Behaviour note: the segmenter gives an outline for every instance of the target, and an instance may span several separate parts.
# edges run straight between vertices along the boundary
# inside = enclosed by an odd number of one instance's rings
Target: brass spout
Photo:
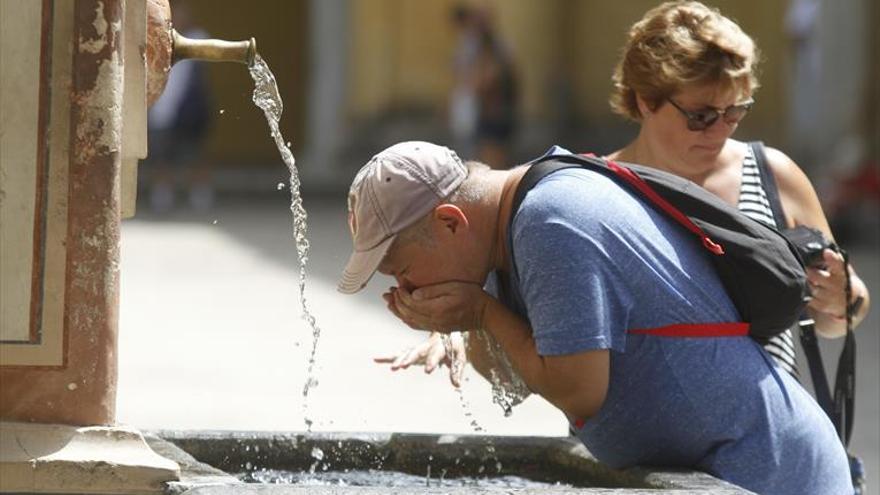
[[[185,59],[196,59],[210,61],[222,61],[243,63],[249,66],[253,64],[256,53],[256,44],[255,39],[233,42],[214,39],[191,39],[180,35],[177,31],[172,29],[172,36],[173,52],[172,63]]]

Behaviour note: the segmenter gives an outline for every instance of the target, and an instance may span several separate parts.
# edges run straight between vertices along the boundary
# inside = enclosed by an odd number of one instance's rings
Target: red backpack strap
[[[688,324],[675,324],[662,327],[643,329],[631,329],[626,332],[632,334],[651,335],[665,337],[694,338],[724,337],[745,336],[749,335],[750,323],[741,322],[732,322],[730,323],[710,323]]]
[[[662,197],[648,184],[631,169],[624,167],[609,159],[604,159],[609,169],[613,172],[620,178],[634,187],[653,203],[680,224],[700,238],[704,247],[712,253],[716,255],[723,255],[724,251],[723,247],[712,240],[700,227],[695,224],[684,214],[674,206]],[[586,153],[582,156],[595,157],[593,153]]]

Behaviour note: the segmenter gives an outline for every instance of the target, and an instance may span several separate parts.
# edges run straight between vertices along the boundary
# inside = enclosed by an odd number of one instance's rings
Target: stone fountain
[[[162,93],[173,56],[250,61],[255,53],[254,42],[189,41],[172,31],[167,0],[84,0],[58,1],[5,0],[0,3],[2,62],[0,225],[2,230],[0,330],[0,491],[67,493],[138,493],[163,491],[166,482],[179,479],[179,465],[152,452],[138,431],[114,426],[117,374],[118,279],[120,220],[134,214],[137,162],[146,156],[147,107]]]
[[[384,493],[389,487],[287,486],[251,488],[226,472],[241,472],[253,478],[267,471],[301,472],[390,470],[425,478],[424,489],[458,493],[493,492],[493,488],[441,485],[446,477],[512,474],[552,484],[541,493],[591,493],[589,486],[620,488],[621,493],[656,491],[735,493],[745,492],[701,473],[637,469],[619,472],[600,465],[576,440],[446,435],[193,432],[157,432],[149,435],[115,425],[117,356],[120,219],[133,216],[138,162],[146,156],[147,107],[162,93],[171,64],[180,57],[251,63],[256,55],[255,41],[188,40],[172,30],[167,0],[1,0],[0,5],[3,68],[0,89],[0,228],[2,232],[0,330],[0,492],[35,493]],[[424,490],[410,485],[397,491],[411,493]],[[562,488],[552,488],[555,481],[568,483]]]

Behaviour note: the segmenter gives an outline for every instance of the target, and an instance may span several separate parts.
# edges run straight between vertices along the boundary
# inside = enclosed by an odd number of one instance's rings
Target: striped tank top
[[[742,166],[741,187],[737,207],[745,215],[768,226],[776,227],[776,220],[770,205],[767,194],[762,184],[760,172],[753,147],[748,145]],[[770,339],[764,346],[766,350],[782,368],[799,380],[799,375],[791,329],[790,329]]]

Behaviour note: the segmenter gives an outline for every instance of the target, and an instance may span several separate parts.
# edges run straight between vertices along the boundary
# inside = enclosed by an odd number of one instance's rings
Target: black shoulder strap
[[[854,411],[855,353],[855,340],[851,327],[852,309],[847,309],[847,332],[836,375],[834,396],[832,397],[822,357],[818,345],[814,320],[804,313],[799,322],[801,343],[807,360],[817,402],[831,419],[845,446],[848,446],[852,432]],[[753,151],[759,171],[763,187],[766,193],[778,229],[782,230],[788,227],[775,178],[767,162],[762,141],[749,142]],[[844,251],[845,263],[845,271],[847,275],[847,302],[850,297],[850,289],[847,256]]]
[[[583,166],[578,163],[564,162],[553,159],[555,157],[543,157],[529,163],[529,168],[523,176],[520,181],[515,192],[513,201],[508,220],[508,236],[512,231],[514,218],[520,206],[526,195],[540,180],[558,170],[570,168],[580,168]],[[515,256],[511,241],[509,248],[512,269],[516,270]]]
[[[781,202],[778,188],[773,174],[767,162],[763,144],[760,140],[749,143],[756,161],[764,191],[765,191],[775,220],[777,229],[781,230],[786,228],[787,220]]]
[[[801,318],[798,324],[800,331],[800,340],[808,365],[816,399],[818,403],[835,425],[838,430],[840,429],[839,422],[836,417],[834,400],[832,398],[823,360],[819,350],[817,338],[815,330],[815,321],[805,313]]]
[[[568,163],[552,159],[554,157],[549,157],[546,159],[539,159],[531,163],[528,170],[521,179],[517,187],[514,197],[509,220],[510,225],[512,225],[513,219],[527,193],[541,180],[548,175],[561,169],[574,168],[582,168],[582,165],[577,163]]]

